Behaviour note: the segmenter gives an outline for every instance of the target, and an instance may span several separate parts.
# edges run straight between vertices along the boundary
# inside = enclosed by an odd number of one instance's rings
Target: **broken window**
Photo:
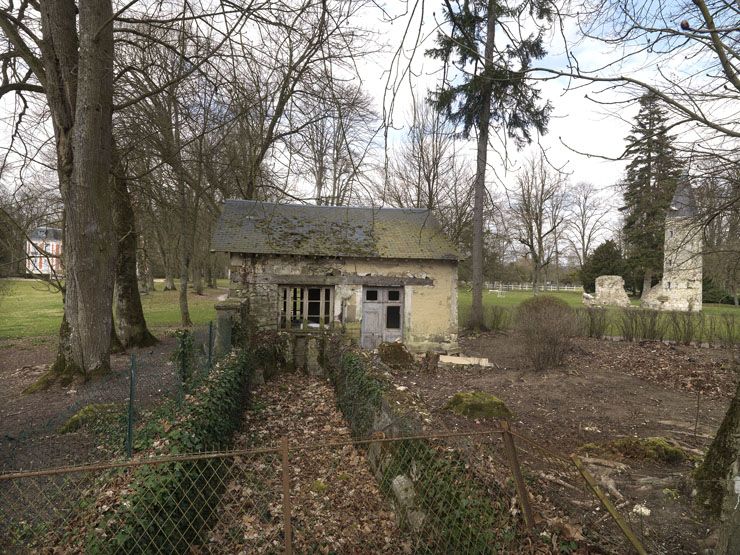
[[[386,306],[386,329],[400,329],[401,325],[401,319],[400,306]]]
[[[305,330],[324,329],[331,325],[333,312],[331,307],[332,301],[332,287],[285,286],[281,286],[279,301],[279,329]]]

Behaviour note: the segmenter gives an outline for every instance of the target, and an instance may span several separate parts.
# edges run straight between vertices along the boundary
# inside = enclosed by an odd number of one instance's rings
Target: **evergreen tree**
[[[436,37],[437,47],[427,51],[427,55],[443,61],[445,80],[431,95],[432,105],[456,124],[462,124],[462,134],[466,139],[474,127],[477,131],[477,156],[473,214],[472,280],[473,290],[470,324],[474,329],[483,327],[483,311],[482,298],[483,274],[485,175],[490,125],[502,132],[519,147],[531,143],[531,127],[542,134],[545,130],[550,110],[549,102],[540,106],[540,91],[532,85],[527,73],[531,66],[531,61],[544,58],[543,30],[538,24],[552,20],[552,5],[545,0],[445,0],[442,9],[445,25]],[[535,33],[527,34],[526,29],[536,29]],[[455,74],[448,80],[451,68]]]
[[[602,275],[623,275],[625,268],[625,264],[620,250],[614,240],[607,240],[593,251],[593,253],[586,258],[581,271],[581,280],[585,291],[592,293],[595,291],[595,279]]]
[[[674,136],[668,134],[667,112],[660,106],[658,98],[650,92],[640,98],[640,109],[627,141],[627,153],[632,159],[628,167],[623,185],[624,205],[621,209],[624,213],[624,237],[626,257],[631,270],[643,277],[643,294],[650,288],[653,277],[662,274],[665,219],[682,167],[673,144]]]

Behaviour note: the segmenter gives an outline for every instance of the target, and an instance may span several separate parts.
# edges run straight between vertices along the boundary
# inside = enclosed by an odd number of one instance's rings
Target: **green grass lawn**
[[[0,281],[5,290],[0,292],[0,339],[9,338],[46,336],[56,334],[62,317],[61,295],[42,282],[33,280],[13,279]],[[161,283],[156,283],[159,290],[141,297],[148,324],[152,327],[173,327],[179,325],[180,317],[177,291],[163,292]],[[196,325],[203,324],[215,319],[215,296],[225,293],[224,289],[206,291],[207,295],[201,296],[190,293],[189,306],[192,320]],[[513,308],[519,305],[523,300],[532,296],[530,291],[512,291],[499,298],[495,293],[484,291],[484,306],[499,306]],[[730,305],[704,304],[703,315],[718,318],[723,314],[735,314],[740,324],[740,309]],[[459,320],[461,326],[467,322],[471,304],[471,292],[461,289],[458,296]],[[583,308],[581,292],[547,292],[546,294],[561,298],[574,308]],[[610,313],[610,333],[618,335],[615,322],[619,312],[613,309]],[[219,287],[227,287],[227,280],[218,280]]]
[[[0,282],[4,288],[0,293],[0,339],[55,335],[58,331],[62,316],[62,304],[61,295],[44,283],[36,280],[14,279]],[[141,297],[146,318],[150,327],[178,326],[180,321],[178,291],[165,292],[160,290]],[[203,324],[215,319],[215,296],[224,293],[224,290],[207,290],[207,295],[199,296],[191,293],[188,298],[191,318],[196,325]],[[161,289],[161,284],[155,286]]]
[[[532,297],[532,291],[507,291],[503,296],[484,290],[483,294],[484,312],[487,307],[498,306],[513,309],[526,299]],[[735,337],[740,337],[740,308],[731,305],[711,304],[703,304],[702,311],[704,319],[713,319],[718,327],[724,315],[734,315],[736,323],[735,328]],[[472,291],[460,289],[458,293],[458,311],[460,327],[464,326],[468,320],[472,301]],[[584,308],[582,301],[582,292],[563,291],[542,293],[560,298],[574,308]],[[608,335],[620,335],[618,321],[621,316],[618,308],[608,310]],[[632,304],[639,307],[639,300],[633,299]]]

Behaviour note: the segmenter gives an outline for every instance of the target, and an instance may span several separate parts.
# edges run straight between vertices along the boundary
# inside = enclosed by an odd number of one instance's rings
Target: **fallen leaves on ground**
[[[245,414],[244,428],[236,440],[236,449],[277,446],[284,435],[289,438],[290,499],[293,545],[295,552],[338,553],[405,553],[411,548],[411,543],[400,535],[390,503],[380,492],[363,454],[350,444],[327,445],[351,440],[350,432],[337,408],[333,389],[321,380],[290,373],[258,388],[254,393],[250,409]],[[210,534],[208,548],[219,552],[240,553],[271,553],[283,550],[284,534],[281,453],[271,452],[237,458],[229,473],[229,479],[217,515],[217,522]]]

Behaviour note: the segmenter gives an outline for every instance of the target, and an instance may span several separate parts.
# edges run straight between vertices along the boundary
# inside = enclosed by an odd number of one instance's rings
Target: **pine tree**
[[[658,98],[650,92],[640,98],[640,109],[627,141],[627,154],[633,158],[628,166],[623,186],[624,206],[620,209],[625,213],[623,226],[626,258],[631,269],[636,273],[643,276],[643,294],[650,288],[652,279],[662,273],[665,219],[682,167],[673,144],[675,137],[668,133],[669,125],[666,111],[661,107]]]
[[[542,134],[545,130],[550,110],[549,102],[540,106],[540,91],[532,85],[527,73],[533,60],[542,59],[546,54],[540,22],[549,22],[552,18],[552,5],[545,0],[445,0],[442,9],[447,28],[437,33],[437,48],[429,49],[426,54],[443,62],[445,80],[431,95],[432,105],[456,124],[462,124],[465,139],[474,127],[477,131],[477,156],[473,216],[472,280],[473,289],[470,326],[479,329],[483,326],[482,288],[483,284],[483,241],[484,237],[483,208],[485,196],[485,177],[489,130],[492,125],[510,138],[519,147],[531,143],[531,127]],[[533,34],[525,35],[524,28],[537,29]],[[449,69],[457,73],[448,81]],[[518,26],[520,32],[512,33],[510,28]]]

